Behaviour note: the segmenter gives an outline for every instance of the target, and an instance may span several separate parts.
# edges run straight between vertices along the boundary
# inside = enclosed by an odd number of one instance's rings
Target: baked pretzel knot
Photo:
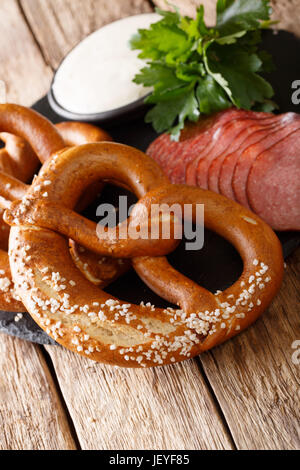
[[[243,207],[217,194],[192,187],[170,185],[154,161],[139,151],[123,145],[110,143],[101,143],[80,146],[63,151],[46,163],[22,201],[14,202],[5,214],[5,220],[12,226],[9,247],[9,252],[12,274],[19,295],[35,321],[52,337],[67,348],[100,362],[129,367],[149,367],[181,361],[194,356],[230,338],[249,325],[265,310],[280,286],[283,270],[281,246],[273,231],[261,220]],[[243,273],[236,283],[221,293],[214,295],[182,275],[170,266],[163,255],[176,247],[176,240],[127,240],[113,239],[109,233],[98,240],[95,234],[95,226],[72,211],[87,185],[100,179],[113,181],[130,188],[139,199],[127,223],[139,222],[141,203],[148,207],[152,204],[205,204],[205,225],[225,238],[234,245],[241,255],[244,265]],[[106,255],[132,258],[133,266],[148,286],[164,298],[178,305],[179,309],[161,309],[147,304],[135,305],[114,298],[85,279],[72,262],[66,237],[70,237],[87,248]]]
[[[0,139],[5,145],[0,151],[0,211],[0,310],[19,312],[25,310],[15,290],[12,282],[7,251],[9,232],[9,226],[3,222],[2,209],[9,206],[11,201],[23,198],[29,187],[26,183],[31,182],[41,163],[50,158],[52,154],[69,146],[80,145],[90,142],[111,141],[110,135],[100,128],[86,123],[74,122],[65,122],[54,125],[34,111],[15,104],[0,104],[0,132]],[[74,263],[90,281],[103,288],[129,269],[130,261],[102,257],[84,250],[70,239],[70,250]],[[85,194],[78,201],[77,210],[83,209],[93,201],[104,185],[98,181],[96,185],[90,186]]]

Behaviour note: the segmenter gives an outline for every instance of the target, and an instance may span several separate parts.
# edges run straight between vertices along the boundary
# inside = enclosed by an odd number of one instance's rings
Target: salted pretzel
[[[4,142],[5,146],[0,152],[0,171],[12,175],[17,179],[25,183],[31,181],[33,176],[37,170],[40,163],[37,156],[34,152],[29,144],[22,138],[8,133],[2,132],[0,135],[0,140]]]
[[[23,139],[17,136],[4,132],[0,134],[0,139],[5,145],[0,151],[0,171],[12,175],[17,179],[23,182],[26,182],[30,180],[39,166],[39,160],[27,142]],[[9,227],[4,222],[0,212],[0,248],[7,251],[8,243]]]
[[[29,144],[21,137],[4,132],[0,132],[0,139],[5,145],[0,151],[0,171],[8,175],[12,175],[21,182],[27,182],[32,178],[39,165],[39,160]],[[3,210],[0,210],[0,307],[3,309],[9,309],[16,311],[24,310],[15,291],[11,278],[9,263],[7,252],[8,247],[9,227],[3,220]],[[4,182],[4,190],[1,192],[2,196],[12,193],[15,198],[22,196],[27,187],[26,185],[15,185],[11,188],[10,181]]]
[[[89,124],[77,122],[67,122],[59,123],[55,127],[59,134],[58,135],[50,122],[33,111],[16,105],[7,104],[0,106],[0,128],[18,133],[24,138],[8,133],[0,133],[0,139],[5,143],[5,147],[0,150],[0,170],[1,174],[0,195],[10,200],[22,198],[29,187],[21,182],[29,182],[40,165],[40,161],[45,161],[50,153],[52,148],[56,149],[62,144],[63,148],[90,142],[111,141],[110,135],[100,128]],[[70,252],[76,265],[90,281],[103,288],[129,269],[131,263],[127,260],[117,260],[98,256],[89,252],[70,240]],[[9,227],[0,217],[0,306],[2,310],[16,311],[25,310],[16,293],[11,278],[7,251],[9,231]],[[86,195],[81,198],[79,207],[84,208],[94,199],[96,194],[101,190],[102,186],[98,184],[88,188]],[[32,143],[40,153],[37,155],[27,141]],[[48,137],[52,139],[52,143],[48,143]],[[14,176],[9,180],[8,175]]]
[[[0,172],[10,175],[24,183],[31,181],[40,164],[39,159],[26,140],[16,135],[4,132],[1,132],[0,138],[5,144],[4,148],[0,149]],[[83,144],[90,142],[111,141],[111,136],[103,130],[95,126],[86,123],[76,122],[63,122],[55,125],[64,141],[65,146],[71,146]],[[1,216],[0,223],[0,248],[7,249],[9,230],[8,226],[4,223]],[[101,188],[97,186],[95,191],[90,191],[89,200],[94,200],[94,192],[99,193]],[[10,112],[9,108],[6,112]]]
[[[123,145],[111,143],[101,143],[80,146],[63,151],[46,163],[23,199],[9,204],[4,217],[11,226],[9,252],[12,274],[18,293],[35,321],[53,338],[67,348],[97,361],[127,367],[145,367],[162,365],[184,360],[194,356],[232,337],[256,320],[266,308],[279,288],[283,273],[283,262],[281,246],[273,231],[261,220],[245,208],[230,200],[212,192],[182,185],[170,185],[155,162],[141,152]],[[190,280],[171,267],[164,256],[159,256],[159,250],[155,240],[135,244],[130,240],[113,239],[109,236],[97,239],[94,226],[72,211],[86,186],[97,180],[112,180],[129,187],[139,199],[127,221],[128,226],[142,224],[140,213],[143,206],[149,209],[154,204],[193,204],[192,219],[198,202],[205,205],[205,225],[232,243],[241,255],[244,266],[243,273],[233,285],[221,293],[213,294]],[[130,304],[109,295],[89,282],[75,267],[71,260],[66,237],[70,237],[89,249],[115,257],[120,256],[132,258],[133,266],[148,286],[164,298],[178,305],[178,309],[160,309],[143,302],[139,305]],[[174,240],[160,240],[161,251],[168,252],[172,247]]]
[[[105,131],[93,125],[87,123],[77,122],[62,122],[55,125],[56,129],[57,129],[64,140],[65,145],[70,146],[76,146],[94,142],[108,141],[112,140],[111,136]]]

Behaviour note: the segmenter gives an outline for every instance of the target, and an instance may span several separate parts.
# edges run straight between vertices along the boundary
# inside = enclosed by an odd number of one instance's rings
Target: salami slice
[[[230,192],[229,187],[231,188],[231,178],[228,180],[226,174],[226,180],[222,180],[228,188],[227,192],[222,192],[222,189],[220,185],[220,178],[221,168],[223,168],[225,160],[231,165],[232,161],[238,158],[238,156],[242,149],[246,140],[253,138],[257,130],[266,128],[275,123],[278,117],[272,116],[271,118],[263,119],[247,119],[242,129],[228,147],[224,151],[219,153],[212,161],[208,170],[208,189],[216,192],[220,192],[230,198],[234,200],[234,194],[232,190]]]
[[[186,183],[186,169],[191,161],[192,162],[196,156],[202,153],[210,143],[214,132],[219,128],[232,119],[238,112],[236,109],[232,108],[232,109],[215,114],[214,119],[210,121],[209,125],[205,127],[205,129],[202,128],[200,134],[198,129],[198,135],[193,135],[189,140],[182,153],[177,155],[175,163],[172,167],[170,175],[171,182],[176,183]],[[186,137],[186,133],[183,131],[184,137]]]
[[[225,124],[233,120],[244,116],[247,111],[239,110],[235,108],[230,109],[217,113],[209,117],[199,119],[198,123],[189,123],[182,132],[180,142],[176,143],[170,141],[169,146],[165,145],[159,155],[159,159],[157,159],[155,154],[151,153],[151,156],[157,160],[162,165],[171,181],[174,183],[186,183],[186,169],[189,163],[193,161],[195,157],[202,154],[211,142],[213,134]],[[251,115],[262,118],[270,115],[266,113],[251,113]],[[168,141],[164,140],[165,143]]]
[[[251,145],[260,141],[266,137],[268,133],[276,129],[278,126],[279,117],[277,116],[272,119],[266,119],[263,123],[250,125],[246,131],[242,132],[238,137],[234,145],[230,148],[230,152],[223,155],[214,160],[209,171],[209,189],[214,190],[229,198],[234,200],[235,196],[232,187],[232,179],[236,163],[241,153]]]
[[[197,185],[197,167],[200,160],[205,157],[207,153],[211,148],[215,144],[218,137],[223,132],[223,128],[233,121],[240,119],[244,115],[244,111],[242,111],[235,109],[233,109],[226,112],[227,119],[219,122],[211,131],[207,139],[200,146],[196,142],[190,150],[189,156],[185,168],[185,177],[184,182],[189,185]]]
[[[164,170],[171,164],[171,160],[173,157],[173,153],[179,144],[171,141],[170,136],[166,134],[162,134],[156,139],[151,143],[147,150],[147,154],[155,160]]]
[[[185,183],[185,169],[188,164],[190,160],[192,160],[197,148],[204,148],[207,143],[210,139],[210,136],[213,131],[214,126],[212,126],[203,132],[200,132],[198,136],[188,140],[182,151],[177,151],[174,159],[174,163],[170,170],[170,179],[172,183]]]
[[[153,158],[163,169],[168,176],[169,176],[176,164],[177,160],[182,161],[182,156],[184,153],[186,148],[197,139],[201,139],[205,135],[206,131],[209,131],[218,120],[223,113],[219,113],[209,117],[200,119],[197,123],[189,123],[181,134],[180,142],[172,141],[169,134],[163,134],[161,135],[151,143],[147,150],[147,154]]]
[[[281,116],[280,127],[271,132],[267,135],[259,142],[248,147],[239,157],[235,167],[232,179],[232,187],[236,201],[248,208],[250,208],[249,203],[247,198],[246,187],[248,177],[251,167],[257,156],[300,127],[300,116],[294,113],[288,113]]]
[[[275,230],[300,230],[300,129],[298,129],[259,155],[254,162],[250,171],[247,182],[247,193],[251,208]]]
[[[197,167],[196,168],[196,185],[204,189],[208,189],[208,174],[209,168],[214,159],[225,152],[232,145],[236,146],[236,140],[241,131],[246,129],[249,124],[249,115],[250,117],[250,122],[256,121],[263,122],[268,119],[270,115],[266,119],[265,115],[257,118],[255,114],[244,111],[243,116],[233,120],[218,130],[214,135],[213,140],[203,155],[199,158]]]
[[[197,156],[194,156],[193,160],[186,166],[185,173],[185,182],[187,185],[196,186],[196,171],[199,159],[200,158],[199,154],[199,152]]]

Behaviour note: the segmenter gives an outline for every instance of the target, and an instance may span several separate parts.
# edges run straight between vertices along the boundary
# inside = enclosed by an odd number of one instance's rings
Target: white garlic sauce
[[[62,107],[71,112],[82,114],[90,114],[108,111],[127,105],[146,95],[150,90],[132,82],[135,75],[145,66],[145,62],[137,58],[139,51],[130,50],[129,39],[141,28],[147,28],[153,23],[158,21],[162,18],[156,13],[131,16],[106,25],[83,40],[68,54],[61,64],[56,73],[52,89],[56,100]]]

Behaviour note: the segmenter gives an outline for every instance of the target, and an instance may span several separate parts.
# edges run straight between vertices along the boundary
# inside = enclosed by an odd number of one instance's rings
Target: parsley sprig
[[[274,94],[271,85],[259,74],[270,70],[272,62],[267,52],[257,49],[261,39],[261,29],[269,27],[271,9],[268,0],[217,0],[217,24],[210,29],[204,22],[204,5],[198,7],[196,18],[182,17],[176,7],[173,12],[156,9],[163,19],[151,25],[149,29],[140,29],[130,42],[131,49],[141,50],[139,57],[146,60],[147,64],[134,78],[135,83],[148,87],[153,87],[153,91],[144,102],[154,105],[146,115],[146,122],[150,122],[157,132],[169,132],[174,140],[178,140],[186,120],[197,121],[202,113],[207,114],[226,109],[233,105],[239,108],[272,111],[276,105],[270,100]]]

